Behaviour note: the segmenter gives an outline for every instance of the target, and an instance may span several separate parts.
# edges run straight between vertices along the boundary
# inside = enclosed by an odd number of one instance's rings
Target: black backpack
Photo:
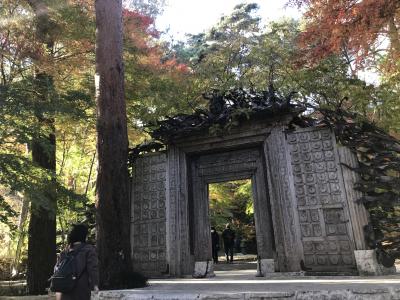
[[[57,265],[53,275],[50,279],[50,290],[54,292],[58,292],[65,293],[71,292],[74,288],[77,282],[82,274],[77,274],[77,270],[75,257],[79,252],[85,245],[83,242],[78,248],[68,252],[63,253],[60,260]]]

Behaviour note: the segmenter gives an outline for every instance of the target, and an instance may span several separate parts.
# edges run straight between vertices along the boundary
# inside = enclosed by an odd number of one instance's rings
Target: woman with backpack
[[[56,300],[90,300],[92,290],[98,291],[99,274],[98,273],[98,258],[94,246],[86,243],[86,238],[88,233],[88,229],[83,223],[74,225],[68,236],[68,246],[60,255],[56,265],[54,274],[51,280],[51,290],[56,291]]]

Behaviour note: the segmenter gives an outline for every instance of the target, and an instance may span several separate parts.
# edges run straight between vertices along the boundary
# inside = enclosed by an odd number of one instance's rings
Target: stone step
[[[134,290],[102,291],[92,296],[93,300],[119,299],[124,300],[171,300],[175,299],[200,300],[238,299],[247,300],[317,300],[321,299],[328,300],[400,300],[400,275],[367,277],[351,276],[319,277],[315,276],[297,276],[293,274],[274,274],[279,277],[262,278],[254,277],[254,270],[240,271],[217,271],[215,277],[198,279],[189,278],[150,280],[148,287]]]
[[[309,300],[313,299],[336,300],[364,300],[389,300],[400,299],[400,288],[384,288],[380,289],[358,289],[350,290],[346,289],[338,290],[300,291],[286,291],[278,292],[274,291],[258,292],[207,292],[198,293],[194,292],[176,291],[152,291],[151,293],[138,291],[115,291],[101,292],[92,296],[92,300],[108,300],[112,299],[135,300],[174,300],[178,299],[193,300]]]

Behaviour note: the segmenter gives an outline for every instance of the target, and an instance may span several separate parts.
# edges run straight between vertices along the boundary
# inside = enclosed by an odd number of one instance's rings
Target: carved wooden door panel
[[[133,172],[132,181],[131,214],[131,241],[133,265],[134,270],[142,272],[149,276],[158,275],[165,271],[167,267],[166,258],[166,216],[165,212],[166,192],[165,188],[166,172],[166,157],[165,153],[152,154],[144,155],[136,159]]]
[[[354,243],[348,208],[334,135],[329,129],[314,128],[298,130],[287,134],[287,138],[291,159],[292,170],[294,178],[295,191],[305,266],[315,271],[345,271],[355,268],[354,251]]]

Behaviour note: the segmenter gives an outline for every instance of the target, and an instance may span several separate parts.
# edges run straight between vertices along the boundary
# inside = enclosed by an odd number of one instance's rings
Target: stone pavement
[[[0,296],[0,300],[55,300],[55,296],[47,295],[42,295],[38,296]]]
[[[400,275],[377,277],[342,276],[330,277],[301,276],[287,273],[277,273],[268,277],[255,277],[255,270],[230,270],[228,271],[215,271],[216,276],[212,278],[198,279],[189,278],[171,279],[158,279],[150,280],[148,287],[134,290],[114,291],[102,291],[92,297],[93,300],[118,299],[166,300],[179,299],[195,300],[202,299],[228,299],[250,299],[254,300],[269,299],[292,300],[325,299],[346,300],[344,299],[359,300],[363,299],[372,300],[400,300]]]

